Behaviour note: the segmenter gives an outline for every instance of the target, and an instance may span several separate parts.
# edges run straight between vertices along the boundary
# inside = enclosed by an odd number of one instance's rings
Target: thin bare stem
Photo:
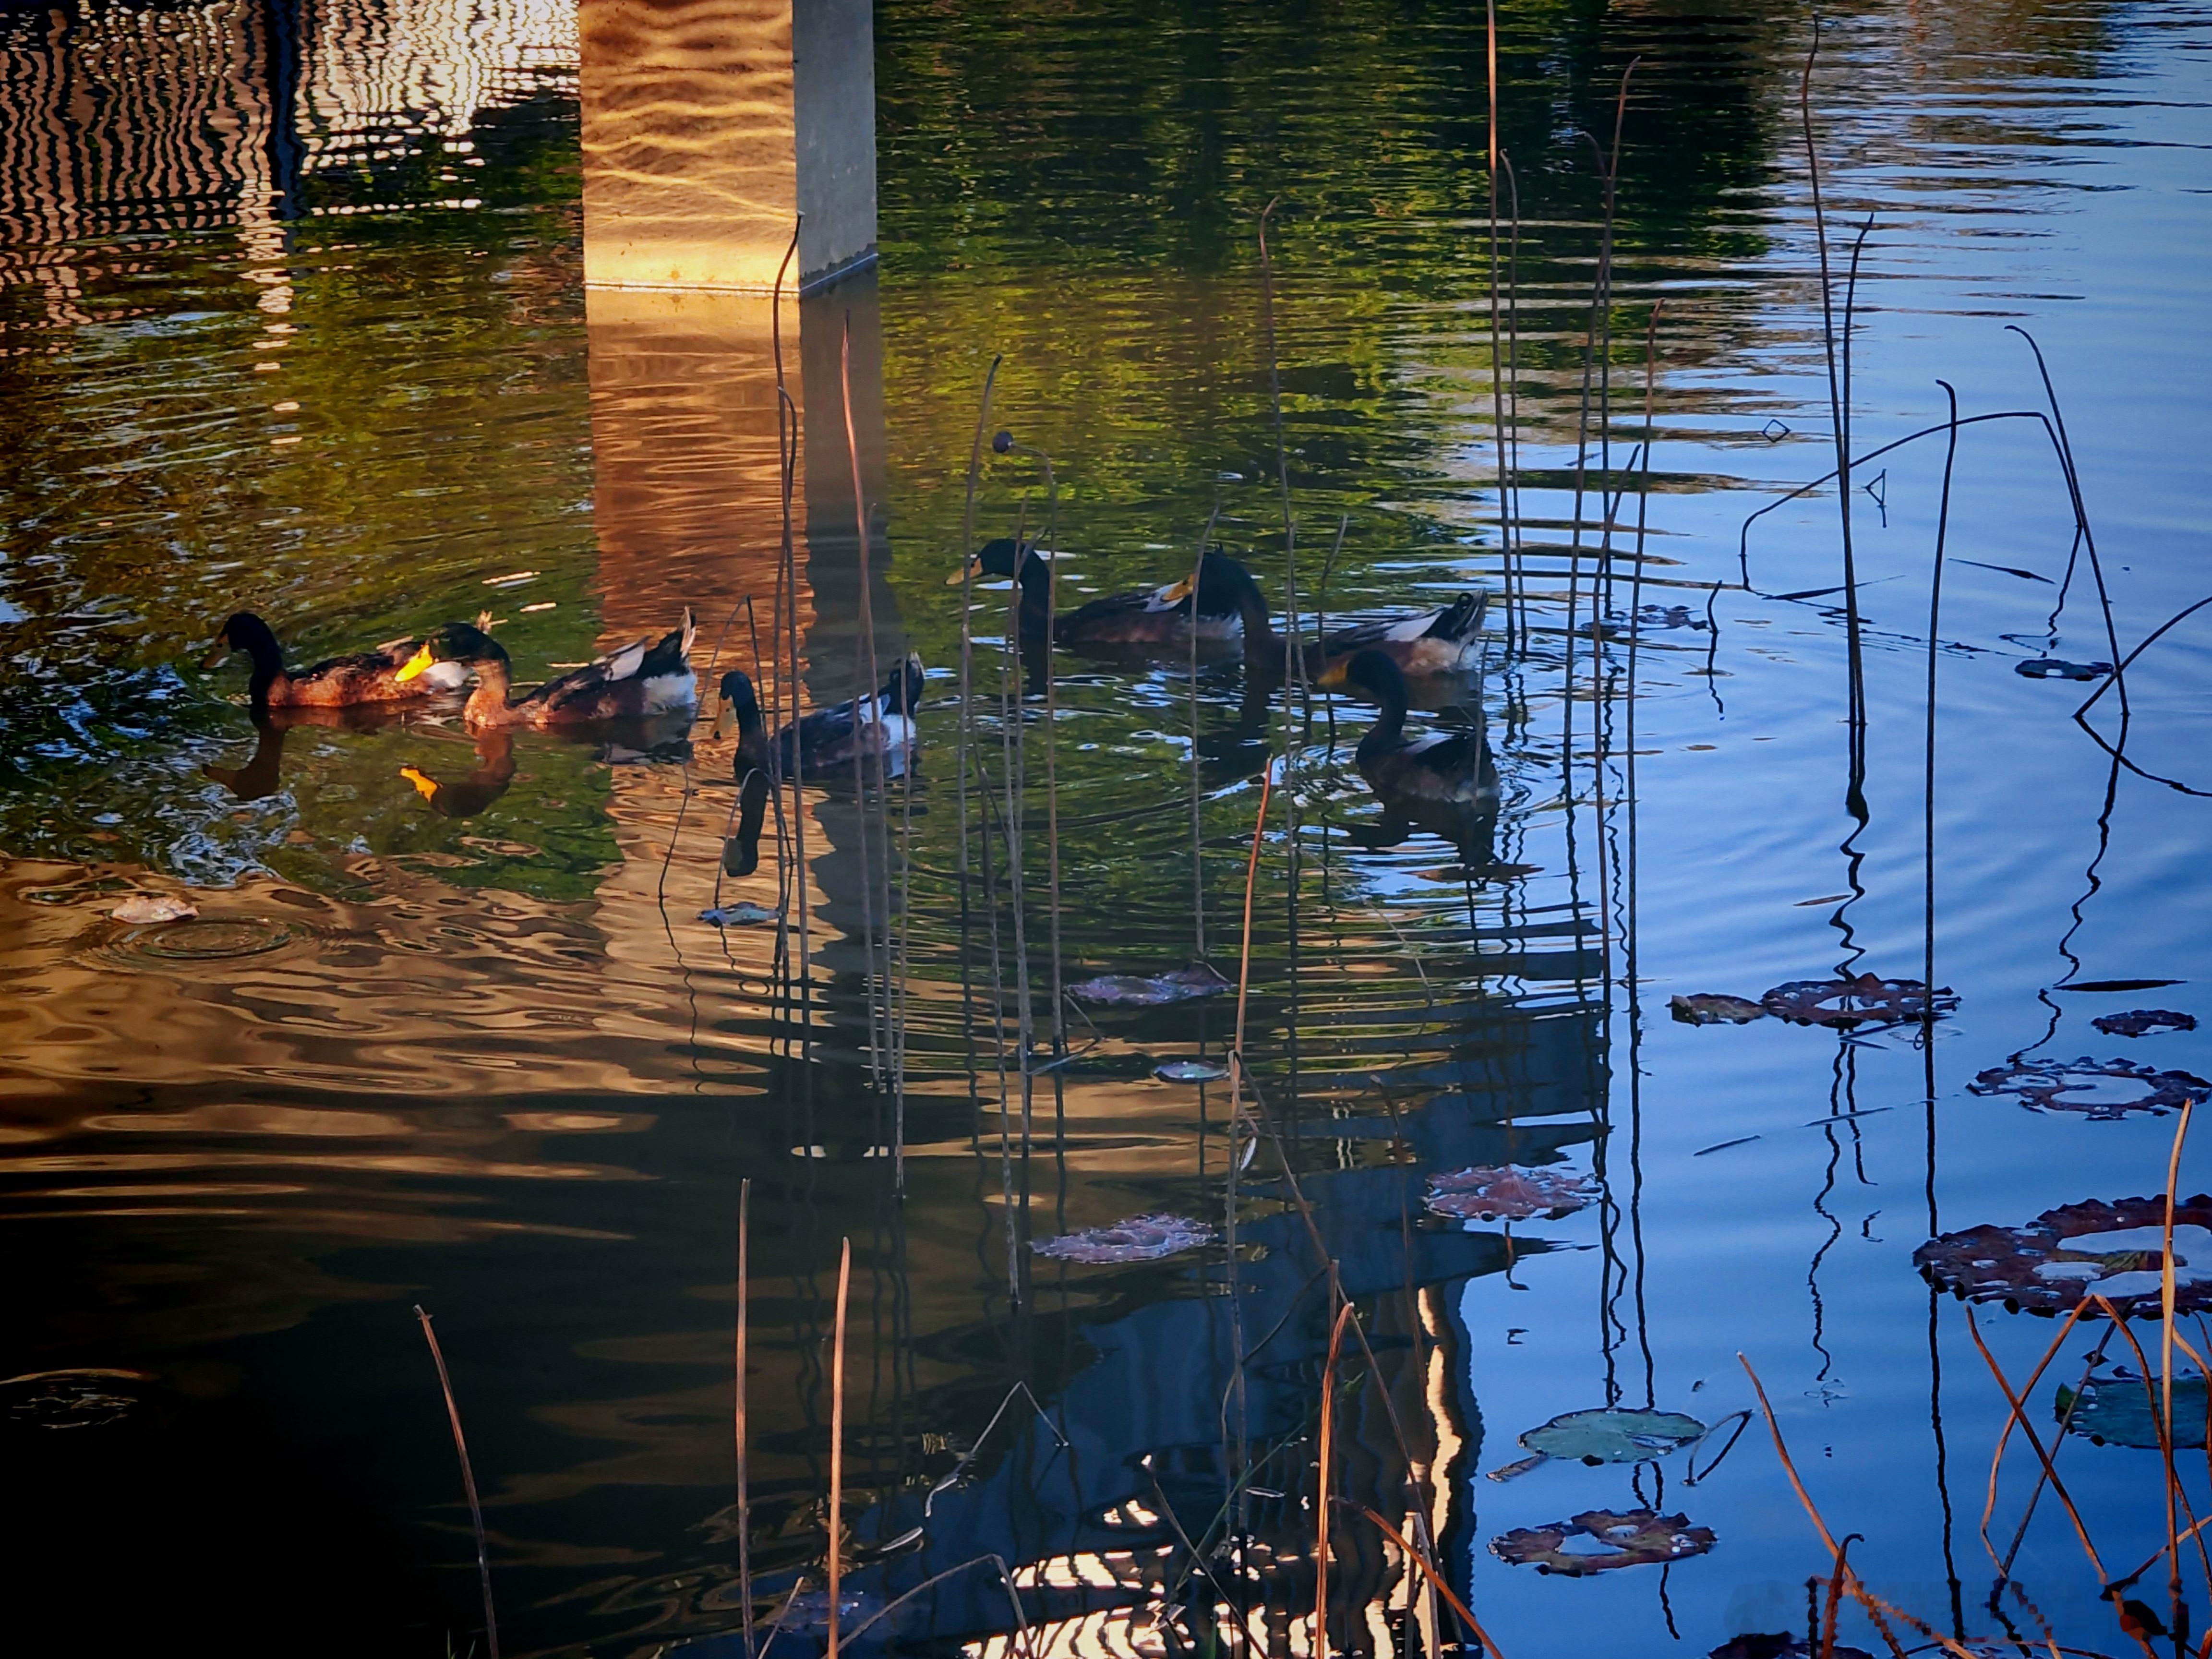
[[[840,1597],[842,1565],[846,1345],[846,1329],[851,1266],[851,1248],[849,1236],[842,1242],[833,1334],[831,1441],[828,1529],[828,1659],[836,1659],[840,1644]]]
[[[749,1220],[751,1179],[744,1178],[740,1187],[737,1281],[738,1306],[734,1347],[734,1414],[739,1586],[744,1638],[749,1657],[755,1652],[754,1618],[750,1550],[748,1388],[750,1288]]]
[[[1328,1605],[1331,1487],[1334,1450],[1334,1441],[1337,1374],[1346,1324],[1352,1319],[1353,1305],[1348,1301],[1342,1303],[1334,1323],[1322,1378],[1318,1441],[1318,1486],[1315,1567],[1315,1620],[1312,1650],[1316,1659],[1328,1659]]]
[[[431,1316],[418,1304],[413,1308],[432,1353],[453,1437],[474,1533],[489,1659],[498,1659],[499,1645],[485,1534],[479,1500],[460,1419],[447,1364],[432,1325]]]

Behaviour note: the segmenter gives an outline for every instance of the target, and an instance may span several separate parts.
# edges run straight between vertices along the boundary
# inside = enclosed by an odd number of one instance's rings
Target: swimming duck
[[[924,669],[918,653],[910,653],[877,692],[815,712],[781,728],[770,750],[780,775],[789,777],[798,769],[808,779],[824,780],[851,769],[856,755],[882,757],[887,777],[902,776],[918,740],[912,716],[924,690]],[[750,684],[736,675],[724,677],[725,695],[736,707],[742,753],[745,702],[751,702]],[[732,678],[742,683],[742,698],[730,698]],[[757,729],[759,718],[756,702],[750,717]]]
[[[646,717],[690,709],[696,704],[696,682],[688,658],[696,634],[692,613],[686,606],[681,624],[654,644],[642,639],[544,684],[519,699],[511,697],[511,665],[507,652],[481,628],[462,623],[449,624],[431,639],[428,653],[438,663],[460,663],[476,673],[478,683],[464,708],[464,717],[471,726],[544,727]],[[399,677],[427,672],[410,662]]]
[[[1123,646],[1153,646],[1189,641],[1194,587],[1197,633],[1200,640],[1234,641],[1244,637],[1249,628],[1266,626],[1266,602],[1241,564],[1216,549],[1204,554],[1195,583],[1189,576],[1169,585],[1093,599],[1054,619],[1049,614],[1050,574],[1048,557],[1027,547],[1018,551],[1012,538],[988,541],[946,584],[956,586],[970,575],[1015,578],[1019,562],[1018,628],[1024,641],[1042,641],[1048,634],[1056,643],[1074,648]]]
[[[1347,684],[1349,665],[1360,652],[1374,649],[1386,655],[1405,676],[1419,677],[1474,672],[1481,666],[1481,630],[1486,611],[1487,593],[1479,589],[1460,594],[1450,605],[1429,611],[1358,623],[1330,633],[1305,650],[1308,678],[1319,688],[1336,690]]]
[[[734,834],[726,838],[721,861],[725,873],[736,878],[749,875],[758,866],[758,848],[770,786],[769,749],[757,699],[750,678],[742,671],[732,670],[723,674],[719,686],[721,705],[714,726],[715,737],[726,739],[733,733],[738,739],[732,769],[739,787],[738,817]]]
[[[234,651],[245,653],[253,664],[248,688],[252,708],[336,707],[402,701],[459,689],[469,678],[465,665],[436,659],[430,642],[407,639],[389,642],[368,652],[331,658],[295,672],[285,668],[282,647],[267,623],[253,613],[239,612],[226,620],[202,666],[216,668]]]
[[[1501,796],[1496,763],[1481,730],[1437,732],[1410,738],[1403,729],[1409,702],[1407,680],[1391,655],[1372,647],[1353,653],[1345,665],[1343,682],[1376,702],[1381,710],[1374,725],[1357,745],[1356,761],[1362,776],[1386,809],[1382,832],[1366,838],[1370,845],[1388,846],[1403,839],[1408,823],[1433,831],[1458,847],[1469,862],[1486,861]]]

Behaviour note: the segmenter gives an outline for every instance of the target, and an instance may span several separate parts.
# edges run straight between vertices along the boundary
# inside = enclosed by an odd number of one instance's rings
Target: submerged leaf
[[[100,1426],[118,1419],[139,1403],[141,1387],[150,1380],[145,1372],[117,1369],[81,1368],[31,1373],[0,1381],[0,1421],[12,1425],[59,1430]]]
[[[1229,1077],[1229,1068],[1224,1065],[1212,1061],[1194,1060],[1164,1063],[1154,1068],[1153,1076],[1162,1081],[1182,1083],[1200,1083],[1220,1080]]]
[[[1068,994],[1081,1001],[1100,1004],[1145,1006],[1167,1005],[1183,1000],[1217,994],[1234,988],[1231,983],[1206,965],[1200,963],[1157,976],[1109,975],[1080,981],[1068,987]]]
[[[135,894],[124,899],[109,913],[114,920],[128,924],[139,925],[160,924],[195,918],[198,915],[196,908],[186,901],[173,896]]]
[[[1583,1410],[1561,1415],[1519,1436],[1519,1443],[1528,1450],[1558,1459],[1577,1459],[1589,1465],[1641,1462],[1663,1456],[1704,1436],[1707,1425],[1683,1413],[1649,1410],[1607,1408]]]
[[[1586,1206],[1598,1196],[1595,1183],[1578,1172],[1510,1166],[1478,1166],[1431,1176],[1424,1201],[1431,1212],[1450,1220],[1523,1220],[1538,1215],[1559,1218]]]
[[[1048,1259],[1087,1263],[1121,1263],[1152,1261],[1214,1242],[1215,1230],[1205,1224],[1168,1214],[1152,1214],[1132,1218],[1118,1223],[1031,1243],[1034,1253]]]
[[[2160,1387],[2154,1378],[2147,1389],[2143,1378],[2123,1368],[2104,1376],[2090,1378],[2078,1393],[2061,1385],[2054,1413],[2071,1433],[2085,1436],[2095,1443],[2159,1450],[2158,1411],[2150,1395]],[[2208,1389],[2204,1377],[2177,1375],[2173,1382],[2174,1446],[2184,1449],[2202,1449],[2206,1443]]]
[[[2101,661],[2079,663],[2052,658],[2039,658],[2015,662],[2014,672],[2026,678],[2087,682],[2100,678],[2112,673],[2112,664]]]
[[[2190,1013],[2165,1010],[2136,1010],[2097,1017],[2091,1022],[2096,1030],[2107,1036],[2138,1037],[2160,1030],[2188,1031],[2197,1030],[2197,1019]]]
[[[717,927],[759,925],[777,921],[782,911],[745,901],[732,906],[706,909],[700,912],[698,919]]]
[[[2118,1121],[2136,1111],[2160,1115],[2189,1103],[2201,1104],[2212,1098],[2212,1084],[2182,1071],[2162,1071],[2120,1058],[2101,1062],[2085,1056],[2070,1062],[2051,1059],[2029,1060],[1983,1071],[1968,1086],[1970,1092],[1986,1095],[2013,1094],[2032,1109],[2075,1111],[2094,1121]]]
[[[1819,1659],[1820,1649],[1808,1645],[1799,1636],[1778,1633],[1741,1633],[1711,1651],[1707,1659]],[[1830,1650],[1836,1659],[1873,1659],[1864,1650],[1837,1643]]]
[[[1700,1025],[1723,1023],[1742,1024],[1765,1017],[1766,1011],[1760,1003],[1724,994],[1696,994],[1671,996],[1669,1005],[1673,1018],[1679,1022]]]
[[[1577,1577],[1626,1566],[1664,1564],[1705,1553],[1717,1540],[1710,1528],[1692,1525],[1685,1515],[1659,1515],[1647,1509],[1619,1512],[1595,1510],[1545,1527],[1513,1529],[1490,1541],[1492,1553],[1511,1565],[1534,1565],[1540,1572]]]
[[[2126,1313],[2133,1302],[2156,1305],[2161,1294],[2166,1201],[2163,1195],[2093,1201],[2055,1208],[2019,1226],[1985,1225],[1941,1236],[1917,1247],[1914,1263],[1929,1280],[1965,1299],[2047,1314],[2082,1307],[2084,1317],[2098,1316],[2091,1297],[2105,1297]],[[2173,1212],[2176,1306],[2179,1311],[2212,1311],[2212,1195],[2202,1194],[2178,1202]]]
[[[1946,987],[1931,992],[1921,981],[1885,979],[1869,972],[1850,979],[1789,981],[1768,990],[1761,1000],[1766,1012],[1791,1022],[1848,1029],[1862,1023],[1893,1024],[1947,1014],[1956,1009],[1959,998]]]

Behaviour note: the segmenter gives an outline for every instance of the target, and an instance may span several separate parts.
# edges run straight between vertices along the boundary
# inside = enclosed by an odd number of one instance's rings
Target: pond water
[[[882,261],[784,313],[802,406],[797,683],[814,703],[913,648],[928,665],[912,779],[860,810],[843,781],[807,784],[802,826],[813,1008],[795,1019],[799,942],[695,919],[709,904],[779,902],[771,834],[757,867],[720,874],[734,808],[729,744],[682,730],[472,741],[450,712],[256,729],[241,676],[198,665],[223,617],[268,617],[296,661],[489,611],[533,675],[669,625],[693,605],[701,659],[754,669],[773,651],[781,503],[766,309],[653,302],[584,285],[574,14],[556,5],[300,0],[0,15],[0,1208],[13,1620],[60,1620],[98,1646],[219,1635],[234,1651],[466,1651],[483,1622],[453,1448],[414,1305],[434,1315],[481,1492],[506,1651],[742,1653],[732,1389],[740,1183],[750,1180],[749,1571],[781,1644],[819,1644],[840,1240],[849,1239],[847,1626],[892,1596],[987,1552],[1010,1562],[1054,1652],[1164,1653],[1223,1638],[1175,1527],[1197,1534],[1243,1469],[1270,1650],[1310,1654],[1317,1407],[1331,1329],[1325,1257],[1373,1350],[1335,1413],[1335,1490],[1398,1527],[1426,1526],[1445,1577],[1512,1658],[1704,1652],[1747,1632],[1799,1631],[1828,1557],[1777,1461],[1741,1355],[1760,1379],[1809,1493],[1881,1595],[1943,1632],[2130,1647],[2063,1507],[2038,1508],[1989,1611],[2033,1455],[2015,1433],[1985,1522],[1990,1459],[2007,1413],[1976,1334],[2021,1378],[2053,1327],[1930,1291],[1913,1253],[1930,1235],[2163,1191],[2177,1116],[2129,1079],[2075,1068],[2060,1093],[1975,1086],[1984,1073],[2085,1059],[2191,1074],[2163,1103],[2202,1097],[2212,1036],[2106,1033],[2095,1018],[2141,1008],[2209,1017],[2204,744],[2212,610],[2152,644],[2085,718],[2093,684],[2021,672],[2037,659],[2110,663],[2204,592],[2201,319],[2212,22],[2179,3],[1868,4],[1828,20],[1810,82],[1835,306],[1856,257],[1850,447],[1864,456],[1946,417],[2062,407],[2094,562],[2045,428],[2008,417],[1923,439],[1853,467],[1849,522],[1856,606],[1832,488],[1785,499],[1835,465],[1800,74],[1808,17],[1723,4],[1506,8],[1501,126],[1520,216],[1517,259],[1495,267],[1511,325],[1510,560],[1501,550],[1481,19],[1463,7],[883,3],[877,11]],[[1391,822],[1360,779],[1365,704],[1316,692],[1288,728],[1266,676],[1060,654],[1046,710],[1006,719],[1004,584],[976,592],[973,691],[962,703],[957,569],[978,398],[1027,447],[981,469],[979,534],[1048,525],[1073,593],[1176,578],[1211,525],[1281,614],[1294,525],[1299,609],[1334,621],[1492,595],[1486,673],[1419,728],[1480,731],[1500,786],[1465,846]],[[1220,1060],[1240,1015],[1234,994],[1131,1009],[1066,1003],[1073,1058],[1021,1077],[1018,978],[1050,1044],[1052,984],[1249,961],[1241,1026],[1250,1083],[1162,1081],[1156,1067]],[[1958,998],[1934,1025],[1689,1024],[1669,1005],[1840,974],[1933,980]],[[1459,1638],[1370,1522],[1343,1509],[1329,1577],[1333,1643],[1395,1653]],[[2167,1536],[2156,1453],[2074,1439],[2060,1465],[2074,1505],[2114,1577]],[[1683,1515],[1708,1553],[1581,1577],[1510,1563],[1491,1547],[1594,1510]],[[1502,1482],[1540,1424],[1599,1407],[1751,1431],[1709,1477],[1718,1448],[1611,1464],[1555,1459]],[[1598,1195],[1511,1224],[1428,1214],[1429,1180],[1474,1164],[1571,1173]],[[1021,1651],[987,1570],[957,1576],[863,1639]],[[1146,1234],[1166,1255],[1070,1261],[1028,1247],[1142,1215],[1201,1227]],[[868,501],[864,580],[836,366],[846,330]],[[1609,304],[1601,163],[1626,71]],[[2146,1234],[2108,1214],[2099,1271],[2141,1273]],[[2083,1327],[2040,1381],[2031,1423],[2108,1328]],[[177,895],[198,915],[170,924],[111,913],[131,893]],[[1010,768],[1025,776],[1018,911],[1006,856]],[[2212,1185],[2212,1154],[2180,1156],[2184,1196]]]

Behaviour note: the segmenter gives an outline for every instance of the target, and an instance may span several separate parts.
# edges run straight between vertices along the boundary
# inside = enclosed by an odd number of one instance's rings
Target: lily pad
[[[1068,987],[1068,994],[1080,1001],[1109,1006],[1156,1006],[1218,994],[1233,988],[1233,984],[1204,964],[1200,963],[1156,976],[1109,975],[1083,981]]]
[[[2070,1062],[2050,1059],[2030,1060],[1983,1071],[1968,1086],[1969,1091],[1984,1095],[2012,1094],[2032,1109],[2076,1112],[2095,1121],[2117,1121],[2137,1111],[2160,1115],[2191,1102],[2201,1104],[2212,1098],[2212,1084],[2182,1071],[2164,1071],[2123,1059],[2100,1061],[2085,1056]]]
[[[1579,1577],[1627,1566],[1665,1564],[1705,1553],[1717,1540],[1710,1528],[1691,1524],[1684,1514],[1663,1515],[1641,1509],[1626,1511],[1592,1510],[1547,1526],[1511,1530],[1490,1541],[1492,1553],[1511,1565],[1534,1565],[1540,1572]]]
[[[1753,1633],[1739,1634],[1711,1651],[1707,1659],[1818,1659],[1820,1648],[1808,1645],[1802,1638],[1786,1633]],[[1864,1650],[1837,1643],[1831,1649],[1835,1659],[1873,1659]]]
[[[1431,1176],[1424,1201],[1430,1212],[1448,1219],[1493,1221],[1525,1219],[1541,1215],[1556,1219],[1586,1206],[1599,1195],[1595,1182],[1576,1171],[1507,1166],[1478,1166]]]
[[[139,1387],[150,1380],[144,1372],[116,1369],[80,1368],[27,1374],[0,1381],[0,1420],[15,1425],[59,1431],[102,1426],[121,1418],[139,1404]]]
[[[1066,1235],[1032,1242],[1033,1252],[1048,1259],[1091,1264],[1128,1263],[1157,1260],[1214,1242],[1216,1231],[1206,1224],[1168,1214],[1150,1214]]]
[[[2159,1386],[2154,1379],[2148,1390],[2142,1377],[2122,1367],[2105,1376],[2089,1379],[2078,1392],[2062,1385],[2057,1391],[2055,1413],[2071,1433],[2085,1436],[2095,1443],[2159,1449],[2158,1414],[2150,1395]],[[2173,1384],[2174,1445],[2183,1449],[2202,1449],[2206,1443],[2208,1389],[2203,1376],[2176,1375]]]
[[[1984,1225],[1931,1239],[1915,1250],[1915,1264],[1931,1282],[1965,1299],[2046,1315],[2067,1311],[2100,1295],[2128,1311],[2130,1304],[2159,1305],[2166,1203],[2162,1195],[2062,1206],[2018,1226]],[[2186,1312],[2212,1310],[2212,1195],[2201,1194],[2176,1203],[2174,1246],[2177,1310]]]
[[[1610,1408],[1585,1410],[1563,1414],[1518,1437],[1522,1447],[1555,1459],[1575,1459],[1589,1465],[1642,1462],[1663,1456],[1703,1437],[1707,1425],[1686,1414],[1658,1411]]]
[[[2163,1010],[2136,1010],[2097,1017],[2091,1022],[2096,1030],[2107,1036],[2139,1037],[2160,1030],[2190,1031],[2197,1028],[2197,1018],[2190,1013]]]
[[[2023,660],[2014,663],[2014,672],[2023,677],[2039,679],[2060,679],[2088,683],[2112,673],[2112,664],[2101,661],[2082,663],[2047,657]]]
[[[1760,1003],[1724,994],[1697,994],[1671,996],[1669,1006],[1673,1018],[1678,1022],[1698,1025],[1724,1023],[1741,1024],[1765,1017],[1766,1010]]]
[[[1212,1061],[1194,1060],[1167,1062],[1154,1068],[1153,1076],[1162,1081],[1176,1083],[1202,1083],[1221,1080],[1229,1077],[1229,1068],[1224,1065]]]
[[[698,920],[717,927],[747,927],[762,925],[777,921],[782,914],[781,910],[747,901],[731,906],[709,908],[699,913]]]
[[[1863,1023],[1893,1024],[1943,1015],[1956,1010],[1958,997],[1947,987],[1931,992],[1921,981],[1884,979],[1869,972],[1848,979],[1789,981],[1768,990],[1760,1001],[1767,1012],[1790,1022],[1849,1029]]]
[[[131,925],[153,925],[191,919],[198,915],[197,908],[188,902],[171,895],[132,894],[118,903],[110,913],[113,920]]]

